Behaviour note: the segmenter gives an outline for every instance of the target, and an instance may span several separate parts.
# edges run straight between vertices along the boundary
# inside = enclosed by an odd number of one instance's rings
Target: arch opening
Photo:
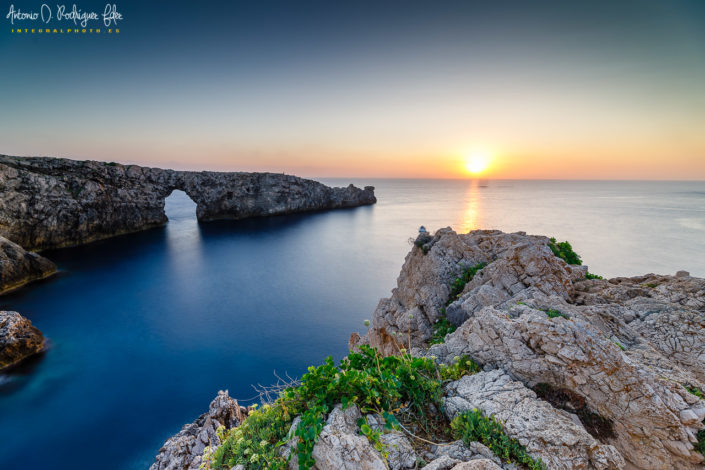
[[[197,205],[184,191],[178,190],[173,190],[170,195],[165,198],[165,203],[164,210],[169,222],[178,222],[191,220],[195,221],[197,219],[196,214],[196,209]]]

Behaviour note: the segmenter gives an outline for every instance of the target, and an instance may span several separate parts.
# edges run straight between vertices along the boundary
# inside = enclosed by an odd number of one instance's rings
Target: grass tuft
[[[489,448],[501,459],[505,462],[520,465],[531,470],[545,470],[545,466],[541,460],[532,458],[523,446],[515,439],[509,437],[504,431],[502,424],[492,416],[487,418],[481,410],[476,409],[459,414],[452,422],[451,426],[455,433],[455,437],[462,440],[467,444],[474,442],[480,442]]]

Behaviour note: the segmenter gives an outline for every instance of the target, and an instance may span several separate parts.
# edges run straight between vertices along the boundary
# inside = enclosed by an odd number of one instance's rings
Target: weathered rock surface
[[[343,411],[341,406],[337,406],[329,415],[325,425],[313,450],[313,456],[316,462],[312,470],[384,470],[388,468],[392,470],[405,470],[415,468],[416,456],[409,442],[403,435],[396,433],[384,434],[381,438],[387,447],[389,457],[387,462],[372,446],[367,438],[359,433],[357,421],[362,416],[358,408],[353,406]],[[290,470],[298,470],[298,459],[295,453],[291,457],[289,464]],[[284,450],[284,455],[288,456],[295,447],[293,438]],[[291,435],[299,423],[298,419],[292,424]]]
[[[229,429],[238,425],[246,415],[247,409],[238,405],[237,401],[231,398],[226,391],[219,391],[217,396],[211,403],[208,412],[203,414],[193,423],[185,425],[179,433],[168,439],[160,450],[155,462],[151,465],[150,470],[194,470],[200,467],[202,455],[206,446],[216,447],[221,443],[216,431],[221,425]]]
[[[584,399],[589,409],[614,424],[614,437],[600,437],[603,444],[613,444],[625,460],[627,468],[652,469],[680,469],[703,468],[703,456],[694,449],[697,431],[703,428],[705,403],[686,390],[685,386],[703,388],[705,352],[705,280],[693,278],[681,271],[675,276],[649,276],[603,280],[586,280],[586,266],[569,266],[550,251],[548,238],[521,233],[507,234],[497,231],[476,231],[461,235],[443,228],[422,249],[414,247],[408,255],[391,298],[382,300],[375,312],[369,334],[361,338],[353,337],[352,345],[370,342],[388,354],[398,352],[394,335],[410,333],[416,352],[437,356],[442,362],[467,354],[480,363],[530,387],[540,383],[567,390]],[[489,263],[467,284],[458,299],[447,305],[447,319],[461,327],[424,353],[434,323],[441,317],[449,299],[451,282],[466,268],[482,262]],[[570,460],[578,459],[599,469],[601,459],[583,433],[580,446],[571,448]],[[532,454],[544,456],[554,444],[536,442]],[[568,317],[548,318],[548,310]]]
[[[502,422],[506,433],[511,437],[517,439],[533,456],[540,457],[549,469],[610,469],[614,470],[624,468],[624,460],[614,447],[600,444],[580,425],[575,423],[566,413],[555,409],[548,403],[537,398],[536,394],[521,383],[513,380],[501,370],[494,370],[464,377],[446,386],[445,411],[450,421],[461,412],[476,409],[482,410],[487,416],[493,416]]]
[[[42,157],[30,158],[0,156],[0,234],[28,249],[40,249],[76,245],[107,237],[163,225],[167,220],[164,210],[164,200],[175,189],[183,190],[197,203],[197,220],[237,219],[375,204],[374,187],[360,189],[350,185],[345,188],[332,188],[318,182],[281,174],[265,173],[176,171],[130,165]]]
[[[6,311],[0,311],[0,371],[17,364],[28,357],[43,351],[45,344],[45,340],[42,334],[37,328],[32,325],[31,321],[16,312]]]
[[[56,272],[56,267],[54,263],[43,257],[35,253],[27,252],[20,246],[0,236],[0,293],[14,289],[32,281],[44,278],[49,276]]]

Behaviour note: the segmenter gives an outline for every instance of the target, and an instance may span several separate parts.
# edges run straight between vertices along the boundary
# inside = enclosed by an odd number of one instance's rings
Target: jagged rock
[[[537,398],[536,394],[521,383],[513,380],[501,370],[494,370],[464,377],[446,386],[445,411],[450,421],[463,411],[480,409],[488,416],[493,416],[502,422],[506,433],[520,442],[532,456],[541,458],[549,469],[609,469],[616,470],[624,467],[624,460],[614,447],[601,445],[580,426],[573,422],[566,414],[555,409],[546,402]]]
[[[478,442],[474,442],[467,444],[460,440],[446,445],[433,446],[427,457],[430,460],[434,460],[442,456],[447,456],[458,461],[462,462],[479,459],[489,459],[499,465],[502,464],[501,460],[486,446]]]
[[[45,340],[42,334],[37,328],[32,325],[31,321],[16,312],[8,311],[0,311],[0,370],[10,367],[17,364],[26,358],[44,350],[45,344]]]
[[[76,245],[107,237],[146,229],[164,224],[167,220],[164,210],[165,198],[175,189],[184,190],[197,204],[196,214],[199,221],[267,216],[375,204],[374,187],[360,189],[350,185],[345,188],[332,188],[315,181],[282,174],[266,173],[177,171],[118,164],[53,158],[0,156],[0,234],[28,249],[40,249]]]
[[[384,458],[372,446],[368,439],[358,433],[357,420],[362,416],[358,408],[354,406],[350,407],[343,411],[342,406],[338,405],[330,413],[318,439],[313,449],[313,457],[316,462],[312,470],[387,470],[387,464]],[[393,470],[402,470],[415,468],[416,456],[408,440],[402,435],[398,433],[383,434],[381,439],[385,444],[389,453],[388,469]],[[296,447],[295,439],[291,439],[287,445],[282,448],[282,455],[288,457]],[[294,452],[289,462],[289,469],[298,470],[298,458]],[[301,420],[297,417],[291,427],[289,435],[293,436],[295,430]]]
[[[28,252],[18,245],[0,236],[0,293],[19,287],[29,282],[47,277],[56,272],[56,267],[54,263],[43,257],[35,253]]]
[[[487,459],[479,459],[466,462],[460,463],[453,467],[452,470],[501,470],[501,467],[499,466],[491,460]]]
[[[352,338],[351,345],[370,343],[387,354],[398,353],[396,334],[405,337],[411,332],[412,346],[424,345],[432,336],[432,326],[441,316],[441,309],[445,307],[450,293],[450,285],[462,272],[464,268],[474,266],[480,263],[488,263],[464,289],[461,299],[447,307],[448,319],[460,325],[470,314],[486,305],[493,305],[507,300],[529,286],[535,286],[539,291],[569,299],[572,292],[571,281],[584,278],[586,270],[584,266],[570,266],[554,256],[548,246],[549,238],[541,236],[528,236],[522,232],[509,234],[494,230],[479,230],[461,236],[447,227],[438,231],[434,236],[427,253],[417,246],[408,254],[391,298],[381,300],[374,314],[369,335],[359,340]],[[464,309],[459,308],[460,302],[468,301]]]
[[[452,458],[446,455],[444,455],[432,461],[422,468],[429,470],[449,470],[453,468],[458,464],[462,463],[460,460]]]
[[[389,432],[382,435],[380,439],[385,446],[385,448],[388,453],[387,462],[390,470],[407,470],[416,468],[416,462],[417,458],[414,450],[406,437],[397,432]]]
[[[704,427],[705,403],[687,391],[685,386],[703,388],[705,364],[705,282],[680,271],[676,277],[651,275],[607,280],[585,280],[586,266],[569,266],[548,248],[549,238],[480,230],[461,235],[443,228],[422,248],[414,247],[408,255],[391,298],[382,300],[375,312],[369,336],[351,339],[351,346],[370,342],[388,355],[397,351],[395,335],[411,336],[414,350],[449,363],[454,356],[470,355],[487,369],[498,368],[530,387],[542,382],[558,389],[566,389],[583,399],[589,409],[614,425],[614,437],[601,436],[602,442],[613,444],[627,461],[627,468],[672,470],[703,468],[703,456],[694,449],[697,432]],[[460,327],[441,344],[422,350],[432,334],[432,326],[448,303],[451,283],[466,267],[489,262],[464,288],[460,295],[447,306],[448,319]],[[569,318],[548,318],[549,309],[564,315]],[[585,455],[596,466],[598,455]]]
[[[160,450],[155,462],[151,465],[150,470],[194,470],[200,467],[202,455],[205,447],[209,445],[213,449],[220,445],[220,440],[216,432],[219,427],[224,426],[227,430],[236,426],[246,417],[247,409],[238,405],[236,400],[230,398],[227,391],[219,391],[217,396],[211,403],[208,412],[203,414],[193,423],[185,425],[180,432],[167,440]]]

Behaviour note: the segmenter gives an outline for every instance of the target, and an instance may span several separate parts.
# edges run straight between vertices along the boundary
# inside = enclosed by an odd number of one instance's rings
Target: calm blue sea
[[[251,384],[274,382],[274,372],[298,375],[330,354],[337,359],[346,354],[349,333],[362,330],[381,297],[388,296],[420,224],[432,230],[449,225],[459,230],[490,228],[550,235],[569,240],[593,273],[609,276],[675,272],[681,268],[705,277],[705,182],[446,181],[415,180],[352,180],[356,185],[375,184],[379,203],[372,207],[247,221],[197,224],[194,204],[181,192],[167,199],[167,227],[46,254],[60,266],[60,275],[1,298],[0,307],[24,313],[52,342],[50,350],[42,357],[0,380],[0,469],[147,469],[164,440],[206,410],[218,389],[228,389],[233,397],[248,398],[255,395]],[[328,184],[345,185],[351,180],[324,180]]]

